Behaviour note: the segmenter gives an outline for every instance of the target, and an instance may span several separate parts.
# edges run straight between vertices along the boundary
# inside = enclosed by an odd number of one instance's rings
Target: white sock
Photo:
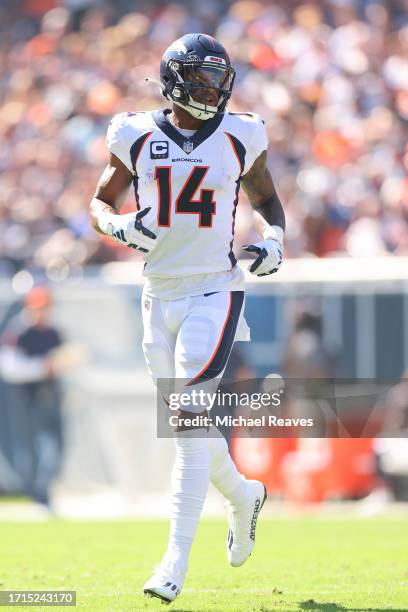
[[[171,514],[169,544],[166,555],[178,561],[184,569],[187,569],[189,555],[207,493],[210,475],[210,452],[207,438],[191,437],[198,434],[199,430],[193,430],[175,433],[176,457],[172,472],[171,483]]]
[[[212,483],[227,500],[229,500],[234,507],[238,507],[246,497],[246,481],[244,476],[239,473],[236,466],[231,457],[226,440],[215,426],[211,426],[208,439],[211,458],[211,468],[210,479]]]

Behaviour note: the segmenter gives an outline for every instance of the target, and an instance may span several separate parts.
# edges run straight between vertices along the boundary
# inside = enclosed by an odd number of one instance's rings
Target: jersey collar
[[[170,108],[164,110],[152,111],[152,116],[155,123],[164,134],[174,142],[188,155],[215,132],[223,120],[224,115],[221,113],[217,114],[211,119],[205,121],[201,128],[194,133],[191,137],[187,137],[180,133],[169,121],[168,116],[171,112]]]

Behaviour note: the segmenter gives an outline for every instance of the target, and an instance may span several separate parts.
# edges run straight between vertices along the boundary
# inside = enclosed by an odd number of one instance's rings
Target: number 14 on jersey
[[[216,203],[213,199],[214,195],[214,190],[210,189],[200,189],[200,197],[197,201],[193,199],[209,169],[209,166],[195,166],[191,171],[175,202],[175,212],[185,214],[195,214],[199,215],[199,227],[208,228],[212,227],[212,220],[216,210]],[[172,197],[172,170],[171,166],[159,166],[155,168],[155,179],[158,189],[158,225],[162,227],[170,227],[170,212]]]

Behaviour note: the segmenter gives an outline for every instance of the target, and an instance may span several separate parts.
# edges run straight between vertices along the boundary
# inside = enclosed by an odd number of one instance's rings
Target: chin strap
[[[218,111],[207,111],[196,108],[190,105],[184,105],[174,100],[166,95],[164,87],[160,81],[154,78],[149,77],[145,77],[145,81],[159,86],[161,94],[169,100],[169,101],[174,103],[188,112],[193,116],[198,119],[204,120],[208,120],[212,118],[216,115]]]
[[[189,114],[198,119],[204,120],[208,120],[213,118],[217,113],[215,112],[207,112],[203,110],[195,108],[191,106],[187,105],[183,105],[180,103],[173,100],[170,100],[175,104],[180,107],[187,111]]]

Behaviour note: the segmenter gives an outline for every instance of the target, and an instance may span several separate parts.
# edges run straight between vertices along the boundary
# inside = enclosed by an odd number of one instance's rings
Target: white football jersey
[[[185,136],[170,123],[168,117],[171,111],[165,110],[119,114],[114,116],[109,126],[107,140],[108,149],[121,160],[133,174],[137,209],[151,208],[142,223],[157,235],[157,245],[145,258],[144,274],[147,278],[147,292],[156,297],[171,299],[198,294],[207,290],[242,289],[242,274],[238,267],[233,251],[235,216],[241,177],[250,169],[256,159],[267,147],[267,137],[264,123],[258,115],[250,113],[223,113],[209,120],[191,136]]]

